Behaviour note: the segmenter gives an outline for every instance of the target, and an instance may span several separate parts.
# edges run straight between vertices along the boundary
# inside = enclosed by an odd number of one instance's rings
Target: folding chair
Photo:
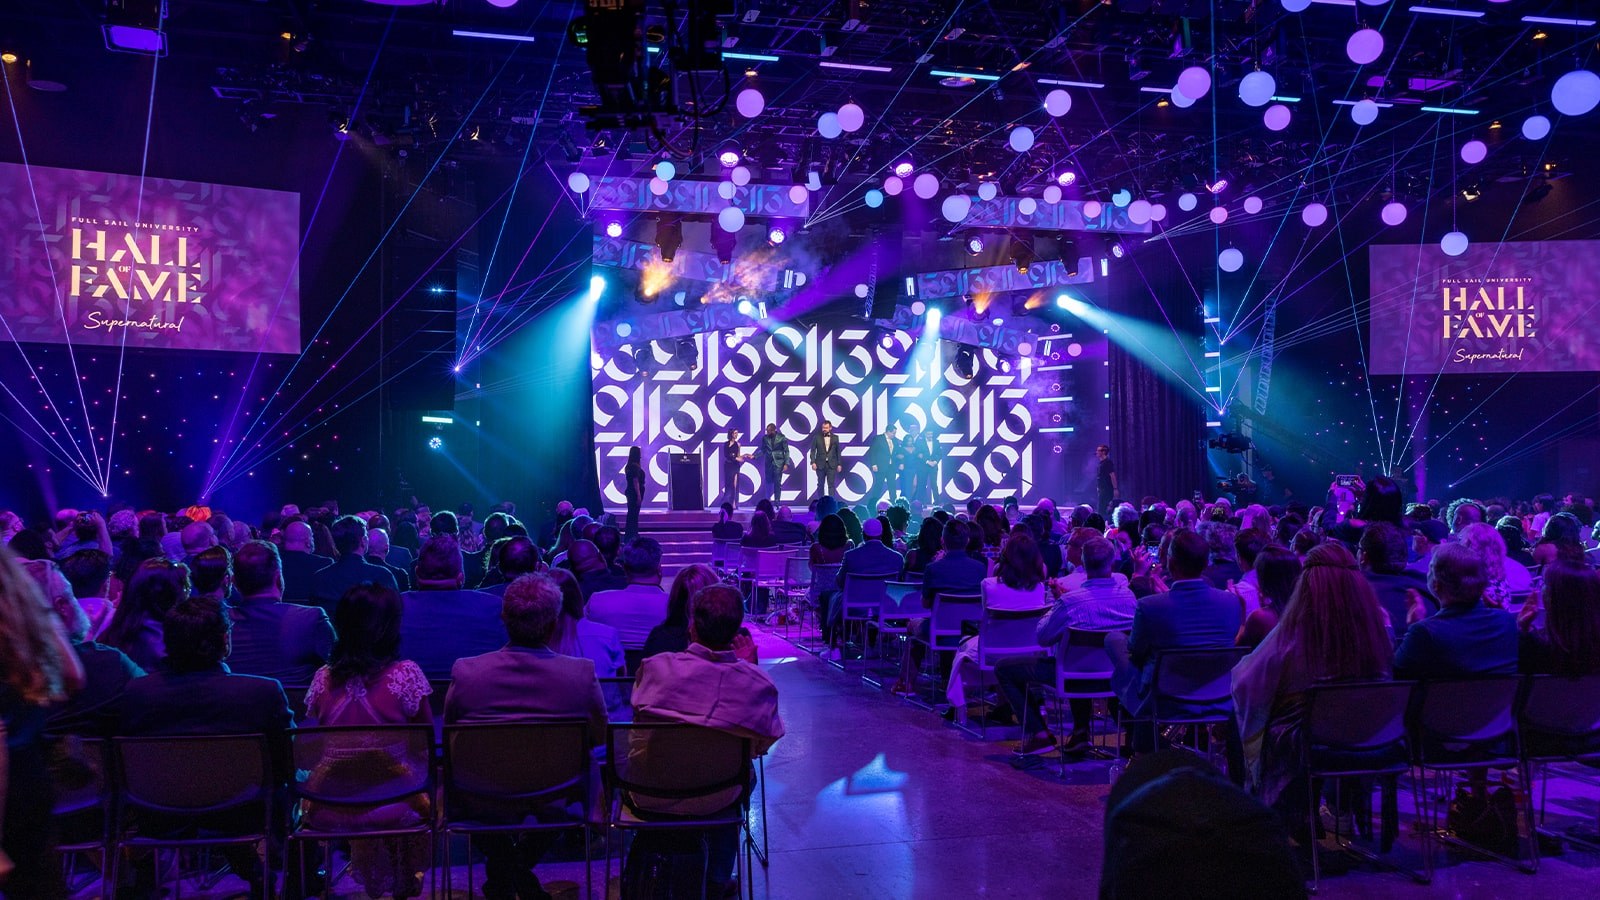
[[[748,824],[752,758],[750,740],[700,726],[672,723],[636,723],[608,726],[605,772],[607,822],[609,829],[639,833],[692,831],[724,827],[739,827],[744,851],[742,869],[736,855],[736,878],[754,897],[754,889],[747,874],[754,868],[749,860],[754,844]],[[709,846],[704,847],[702,872],[709,867]],[[604,866],[607,880],[610,874],[610,841]],[[701,808],[712,811],[680,813],[662,811]],[[629,885],[623,884],[624,896],[629,896]]]
[[[797,647],[813,654],[818,654],[828,649],[822,641],[821,598],[823,593],[835,590],[842,563],[811,565],[809,584],[806,589],[803,610],[794,641]],[[811,636],[815,639],[806,643],[805,616],[806,611],[812,615],[814,629]]]
[[[982,617],[982,600],[980,595],[940,593],[935,595],[929,617],[926,637],[911,636],[912,644],[922,644],[926,649],[922,674],[931,682],[932,697],[921,705],[930,708],[934,706],[941,690],[939,675],[939,652],[955,653],[961,640],[967,633],[967,624],[975,625]]]
[[[155,869],[160,878],[160,851],[267,844],[268,861],[261,878],[263,898],[273,896],[271,838],[279,812],[274,795],[281,779],[274,774],[272,747],[267,736],[259,734],[113,738],[112,744],[113,782],[116,786],[112,855],[107,884],[117,885],[122,856],[129,850],[149,849],[156,854]],[[237,827],[248,821],[258,822],[260,827]]]
[[[398,809],[420,795],[431,802],[434,789],[435,736],[432,725],[388,725],[298,728],[289,734],[295,769],[310,773],[304,781],[291,781],[292,796],[310,803],[311,809],[289,833],[290,846],[305,842],[327,845],[324,858],[331,859],[333,844],[351,840],[397,838],[427,839],[430,872],[435,854],[433,818],[430,811],[416,812],[414,822],[397,821],[393,826],[365,828],[318,826],[319,813],[360,812],[389,804]],[[303,865],[303,854],[290,853],[291,863]],[[330,893],[336,884],[331,880],[327,887]]]
[[[741,583],[748,583],[748,589],[745,595],[746,612],[752,615],[761,614],[758,603],[761,590],[772,591],[782,586],[789,551],[774,549],[744,548],[741,560]]]
[[[1045,658],[1049,652],[1039,645],[1036,636],[1039,623],[1049,611],[1048,607],[1031,610],[1011,610],[993,609],[983,606],[976,639],[976,659],[981,709],[979,735],[982,740],[987,740],[987,714],[989,710],[984,684],[986,680],[992,680],[996,669],[1002,663]],[[1022,711],[1018,710],[1017,714],[1020,721]],[[962,727],[970,733],[970,727]]]
[[[783,618],[784,636],[789,640],[791,633],[790,626],[803,621],[805,608],[805,598],[811,583],[811,567],[808,553],[795,552],[786,558],[784,564],[784,572],[781,584],[775,590],[775,596],[782,598],[784,610]]]
[[[844,577],[844,585],[838,600],[841,605],[842,634],[839,668],[847,668],[850,636],[853,624],[859,637],[858,648],[861,656],[863,675],[866,669],[866,631],[869,623],[875,623],[882,604],[888,581],[892,576],[887,574],[877,575],[846,573]]]
[[[1425,826],[1436,839],[1425,854],[1426,873],[1431,880],[1434,869],[1433,847],[1442,842],[1504,862],[1532,875],[1538,868],[1538,848],[1531,799],[1531,782],[1520,750],[1515,707],[1523,679],[1510,675],[1454,680],[1423,681],[1418,686],[1410,725],[1415,767],[1420,770],[1418,798]],[[1486,771],[1491,770],[1516,770],[1520,779],[1521,813],[1528,823],[1525,846],[1529,862],[1525,864],[1497,852],[1457,838],[1440,828],[1440,802],[1428,775],[1437,783],[1462,771]]]
[[[596,817],[591,735],[585,721],[553,721],[455,725],[444,729],[445,769],[439,827],[447,843],[452,835],[461,834],[467,837],[468,897],[473,894],[471,845],[474,835],[509,835],[570,830],[585,833]],[[584,839],[585,898],[592,896],[591,854]]]
[[[98,876],[106,886],[114,883],[107,880],[111,856],[112,812],[114,796],[110,778],[109,741],[104,739],[51,734],[46,740],[57,746],[55,756],[60,762],[52,765],[55,789],[51,818],[57,838],[54,850],[65,857],[70,854],[99,853]],[[63,766],[70,767],[71,772],[63,771]],[[68,857],[63,865],[71,863]]]
[[[1519,717],[1519,730],[1524,758],[1531,776],[1536,770],[1546,776],[1540,780],[1539,832],[1593,850],[1600,850],[1600,846],[1592,837],[1580,836],[1570,831],[1553,831],[1545,828],[1549,764],[1556,762],[1569,762],[1593,765],[1600,762],[1600,674],[1577,677],[1542,675],[1529,678]]]
[[[1194,744],[1185,748],[1200,754],[1201,727],[1219,725],[1233,729],[1233,706],[1231,694],[1232,669],[1249,651],[1245,648],[1226,648],[1158,651],[1154,656],[1149,719],[1153,735],[1158,739],[1164,726],[1176,725],[1185,730],[1193,729]],[[1204,752],[1215,761],[1214,751],[1209,741]]]
[[[1043,698],[1055,699],[1055,735],[1066,734],[1066,708],[1074,700],[1114,699],[1116,695],[1109,684],[1114,670],[1111,659],[1104,649],[1105,639],[1113,631],[1069,629],[1067,635],[1056,647],[1054,684],[1040,684],[1032,686]],[[1062,754],[1059,758],[1059,775],[1065,778],[1067,757]],[[1120,751],[1120,729],[1113,728],[1119,742],[1112,752]]]
[[[1321,791],[1316,787],[1319,779],[1377,778],[1381,780],[1380,852],[1388,852],[1398,835],[1398,777],[1410,771],[1411,754],[1406,719],[1415,683],[1390,681],[1321,685],[1312,687],[1306,693],[1304,758],[1302,764],[1305,773],[1311,826],[1312,892],[1317,892],[1320,882],[1319,824]],[[1335,820],[1335,838],[1344,850],[1397,871],[1380,857],[1343,838]],[[1370,832],[1370,795],[1358,799]],[[1405,872],[1420,883],[1429,884],[1429,875],[1418,872]],[[1336,799],[1343,784],[1336,781]]]
[[[910,635],[909,619],[922,613],[919,586],[903,581],[886,581],[876,618],[866,624],[876,631],[880,659],[884,658],[883,649],[885,638],[890,638],[903,645]],[[865,670],[862,679],[874,687],[882,688],[882,681],[874,681]]]

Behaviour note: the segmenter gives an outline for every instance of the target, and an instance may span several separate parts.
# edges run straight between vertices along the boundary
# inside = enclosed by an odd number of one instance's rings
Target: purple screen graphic
[[[885,497],[890,486],[868,459],[869,442],[892,425],[933,433],[938,447],[937,486],[941,502],[963,503],[972,496],[996,502],[1013,495],[1026,506],[1045,496],[1059,502],[1093,497],[1092,448],[1106,439],[1106,338],[1094,328],[1043,334],[1031,358],[977,349],[973,377],[962,376],[956,361],[957,343],[920,340],[906,332],[893,332],[886,338],[857,319],[820,324],[791,323],[693,335],[693,368],[686,368],[672,341],[623,346],[592,358],[595,449],[603,496],[608,508],[624,505],[622,471],[630,446],[641,446],[646,474],[645,509],[667,507],[669,454],[676,452],[700,452],[707,500],[720,494],[724,467],[719,452],[729,427],[740,429],[745,453],[754,453],[761,428],[774,421],[788,439],[793,467],[780,484],[780,502],[800,507],[819,492],[816,473],[802,459],[823,418],[832,422],[842,444],[841,501],[873,503]],[[763,466],[754,460],[740,464],[740,497],[766,493]],[[635,350],[647,353],[646,372],[641,374]]]
[[[1490,374],[1600,371],[1600,284],[1593,276],[1594,259],[1600,258],[1600,241],[1486,243],[1472,246],[1458,257],[1447,256],[1437,244],[1370,246],[1371,334],[1370,372],[1383,375]]]
[[[299,198],[295,193],[147,177],[135,176],[0,163],[0,236],[0,311],[15,341],[159,349],[297,353],[301,350],[298,276]]]

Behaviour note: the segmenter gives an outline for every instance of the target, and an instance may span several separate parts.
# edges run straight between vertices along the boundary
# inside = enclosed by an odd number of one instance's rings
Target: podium
[[[675,452],[670,455],[669,468],[669,508],[674,511],[685,510],[703,511],[706,507],[703,485],[703,473],[700,452]]]

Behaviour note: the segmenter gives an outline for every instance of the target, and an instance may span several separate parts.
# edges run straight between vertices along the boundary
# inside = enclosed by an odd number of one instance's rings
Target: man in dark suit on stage
[[[780,489],[782,476],[791,465],[788,442],[785,436],[780,433],[776,424],[769,422],[753,456],[761,458],[764,476],[762,494],[777,503],[780,499]]]
[[[869,465],[874,477],[869,496],[881,493],[884,499],[892,502],[897,492],[898,458],[904,443],[897,434],[897,426],[891,425],[884,433],[874,438],[869,449]]]
[[[837,497],[837,488],[840,475],[840,445],[838,436],[833,433],[831,422],[824,420],[821,424],[820,433],[814,437],[809,454],[813,470],[817,473],[819,494]]]
[[[738,482],[743,458],[740,442],[741,432],[736,428],[729,428],[727,439],[721,447],[722,477],[723,488],[722,493],[715,505],[729,504],[733,509],[737,509],[738,493]]]
[[[909,426],[907,439],[903,443],[901,486],[914,505],[923,505],[930,501],[937,502],[937,451],[932,435],[921,432],[916,424]]]

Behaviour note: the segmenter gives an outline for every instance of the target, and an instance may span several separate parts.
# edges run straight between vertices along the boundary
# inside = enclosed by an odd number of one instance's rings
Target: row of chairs
[[[79,753],[96,777],[57,798],[57,817],[101,815],[99,835],[59,847],[64,852],[100,852],[107,891],[117,883],[121,861],[129,851],[189,851],[266,844],[272,861],[282,822],[297,818],[286,832],[288,861],[304,860],[303,846],[365,839],[408,838],[427,841],[430,860],[437,861],[442,838],[448,896],[449,838],[459,835],[467,840],[468,896],[473,895],[471,843],[481,836],[573,831],[583,835],[586,897],[594,896],[587,829],[631,832],[740,827],[743,846],[742,874],[751,871],[752,840],[748,816],[753,774],[750,740],[702,727],[670,723],[613,724],[606,731],[603,769],[597,766],[589,726],[583,721],[448,725],[438,746],[432,726],[307,727],[290,731],[286,749],[261,734],[89,739],[78,742]],[[420,795],[430,798],[432,813],[388,827],[312,827],[312,817],[286,815],[303,801],[321,809],[358,811],[386,805],[403,806]],[[708,815],[662,815],[638,798],[683,802],[714,800],[721,809]],[[139,829],[158,818],[163,821],[229,823],[221,827],[172,833]],[[273,896],[273,865],[269,867],[262,894]],[[281,768],[285,753],[297,776],[286,780]],[[611,853],[608,840],[603,870],[609,878]]]

